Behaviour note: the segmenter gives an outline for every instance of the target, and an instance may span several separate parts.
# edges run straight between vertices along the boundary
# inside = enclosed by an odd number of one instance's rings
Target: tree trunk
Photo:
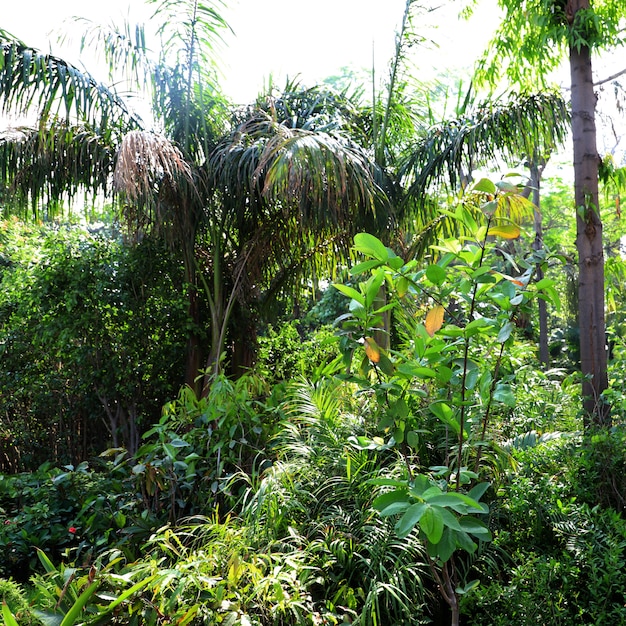
[[[541,177],[545,161],[537,162],[537,158],[529,163],[530,173],[530,184],[533,189],[532,196],[532,201],[536,208],[534,210],[534,221],[535,239],[533,243],[533,249],[537,251],[543,249],[543,244],[542,221],[540,209],[540,189]],[[538,298],[539,342],[539,360],[546,369],[549,365],[548,323],[547,306],[546,301],[542,298]],[[536,272],[536,276],[537,282],[544,278],[543,271],[539,263]]]
[[[579,319],[583,406],[586,416],[586,425],[595,424],[604,425],[610,422],[609,409],[601,397],[608,385],[604,303],[604,264],[602,234],[602,225],[599,213],[598,182],[599,156],[597,152],[595,118],[596,97],[594,92],[590,48],[583,46],[570,48],[572,128],[574,152],[575,194],[577,229],[576,243],[579,259]],[[570,0],[568,4],[568,14],[572,19],[578,11],[589,7],[589,0]]]

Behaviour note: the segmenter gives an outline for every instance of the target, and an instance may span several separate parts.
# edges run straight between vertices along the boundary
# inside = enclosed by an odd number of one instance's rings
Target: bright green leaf
[[[365,306],[365,297],[358,291],[353,288],[346,285],[340,284],[333,284],[332,286],[339,291],[345,295],[358,303],[363,306]]]
[[[360,233],[354,236],[354,249],[365,255],[370,256],[380,261],[385,262],[389,259],[389,253],[386,247],[379,239],[368,233]]]
[[[441,285],[445,281],[447,274],[445,269],[436,264],[431,264],[426,269],[426,276],[433,284],[437,285]]]
[[[421,516],[420,515],[419,524],[421,529],[427,537],[428,541],[434,544],[438,544],[442,537],[444,528],[444,522],[440,507],[435,506],[423,505],[427,507]]]

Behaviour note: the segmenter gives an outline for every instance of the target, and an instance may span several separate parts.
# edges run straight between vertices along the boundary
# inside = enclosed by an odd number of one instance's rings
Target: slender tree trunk
[[[540,209],[540,190],[541,176],[545,162],[538,163],[535,158],[530,164],[530,181],[533,189],[532,196],[532,201],[535,206],[534,215],[534,221],[535,239],[533,243],[533,249],[537,251],[543,249],[543,244],[542,221]],[[545,299],[539,298],[538,303],[539,337],[539,360],[545,367],[549,366],[548,322],[547,305]],[[543,278],[543,270],[539,264],[536,271],[537,282]]]
[[[591,55],[588,47],[570,48],[571,93],[577,232],[576,244],[579,258],[579,318],[583,405],[586,415],[586,425],[595,424],[605,425],[610,422],[609,409],[600,396],[608,385],[604,303],[604,263],[601,219],[599,213],[598,180],[599,156],[597,152],[595,118],[596,97],[593,86]],[[572,20],[578,10],[589,8],[589,0],[569,0],[568,13]]]

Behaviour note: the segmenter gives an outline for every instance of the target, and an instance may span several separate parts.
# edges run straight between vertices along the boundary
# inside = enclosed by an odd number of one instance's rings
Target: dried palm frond
[[[180,150],[166,138],[151,132],[131,131],[124,138],[119,150],[114,175],[114,182],[116,189],[122,192],[132,201],[148,201],[160,185],[165,185],[175,190],[183,180],[192,184],[192,174],[190,166],[184,158]]]

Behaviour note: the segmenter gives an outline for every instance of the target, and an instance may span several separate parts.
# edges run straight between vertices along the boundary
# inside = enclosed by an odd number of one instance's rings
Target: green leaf
[[[436,546],[436,554],[440,560],[444,563],[449,560],[456,549],[457,545],[456,537],[456,533],[448,527],[445,527],[441,539]]]
[[[406,436],[406,442],[411,448],[415,450],[419,448],[420,442],[418,433],[414,430],[410,430]]]
[[[462,595],[466,594],[475,588],[480,584],[480,580],[473,580],[469,582],[463,587],[457,587],[455,590],[457,594]]]
[[[403,298],[409,290],[410,284],[409,280],[405,276],[400,276],[396,282],[395,287],[398,297]]]
[[[83,591],[66,614],[60,624],[60,626],[73,626],[82,616],[84,607],[96,591],[100,584],[100,580],[95,580],[88,588]]]
[[[2,603],[2,614],[5,626],[19,626],[17,621],[11,612],[6,602],[4,600]]]
[[[354,236],[354,249],[363,254],[374,258],[385,263],[389,258],[389,253],[387,249],[379,239],[368,233],[360,233]]]
[[[401,269],[404,265],[403,259],[393,254],[393,252],[388,250],[389,255],[389,259],[387,261],[388,266],[397,271]]]
[[[433,484],[425,474],[419,474],[415,476],[412,484],[409,491],[413,496],[418,497],[422,497],[422,494],[426,492]]]
[[[508,321],[500,328],[497,338],[498,343],[504,343],[508,340],[511,335],[513,331],[514,326],[513,326],[512,322]]]
[[[500,192],[511,193],[518,194],[519,190],[517,186],[507,181],[501,180],[495,183],[495,187],[496,186]]]
[[[465,531],[456,531],[455,536],[458,546],[462,549],[471,554],[475,552],[478,546]]]
[[[407,499],[406,501],[399,502],[394,502],[379,511],[380,517],[387,517],[402,514],[406,512],[410,505]]]
[[[460,431],[460,426],[458,422],[454,417],[453,410],[447,403],[440,401],[430,404],[429,407],[430,411],[445,424],[452,428],[454,432],[458,435]]]
[[[394,491],[389,491],[378,496],[372,503],[372,507],[381,513],[392,505],[397,504],[406,504],[408,507],[409,501],[408,493],[404,490],[397,489]]]
[[[353,276],[356,275],[367,272],[374,268],[382,266],[382,262],[375,259],[370,259],[372,260],[365,261],[354,266],[349,270],[349,274]]]
[[[444,528],[444,522],[440,507],[432,506],[427,506],[426,510],[424,511],[419,520],[419,524],[421,529],[424,533],[429,541],[434,544],[438,544],[442,537]]]
[[[534,285],[537,290],[541,290],[545,288],[552,287],[557,283],[554,279],[544,278],[540,280]]]
[[[99,615],[103,615],[112,611],[118,606],[140,590],[145,587],[157,578],[158,574],[155,574],[140,581],[124,591],[110,604],[106,608],[104,612]]]
[[[414,363],[403,363],[398,366],[398,373],[406,377],[429,378],[433,378],[437,377],[437,373],[434,369],[421,366],[417,365]]]
[[[378,270],[365,284],[365,306],[370,307],[376,299],[378,297],[382,283],[384,282],[385,277],[384,272]]]
[[[392,362],[387,356],[387,355],[381,352],[379,361],[378,366],[385,375],[392,376],[395,371],[395,367]]]
[[[440,495],[436,495],[428,499],[428,503],[448,507],[462,514],[473,511],[476,512],[483,512],[482,505],[467,495],[454,491],[450,491]]]
[[[425,513],[430,507],[427,503],[420,502],[412,505],[407,509],[395,526],[395,531],[400,538],[406,537],[419,522]]]
[[[493,398],[494,400],[503,404],[511,408],[514,408],[516,404],[516,399],[515,394],[512,390],[508,384],[502,383],[498,383],[495,390],[494,389]]]
[[[467,533],[475,536],[485,541],[491,541],[491,533],[485,524],[481,521],[474,517],[468,516],[464,516],[459,519],[459,523],[463,531]]]
[[[406,491],[407,486],[406,481],[402,481],[397,479],[387,478],[373,478],[367,480],[367,484],[379,486],[385,486],[404,487]]]
[[[365,297],[358,291],[353,288],[346,285],[333,283],[332,286],[343,294],[359,303],[360,305],[365,306]]]
[[[463,529],[460,524],[457,517],[446,508],[440,507],[440,509],[443,521],[445,527],[453,530],[462,531]]]
[[[438,265],[432,264],[427,267],[426,272],[426,276],[433,284],[437,285],[441,285],[445,281],[447,274],[446,270]]]
[[[486,178],[483,178],[478,181],[472,186],[472,190],[479,192],[487,193],[492,195],[496,193],[496,185],[490,180]]]
[[[483,482],[476,485],[468,492],[468,496],[473,499],[477,502],[479,502],[481,498],[491,485],[491,483],[487,482]]]

